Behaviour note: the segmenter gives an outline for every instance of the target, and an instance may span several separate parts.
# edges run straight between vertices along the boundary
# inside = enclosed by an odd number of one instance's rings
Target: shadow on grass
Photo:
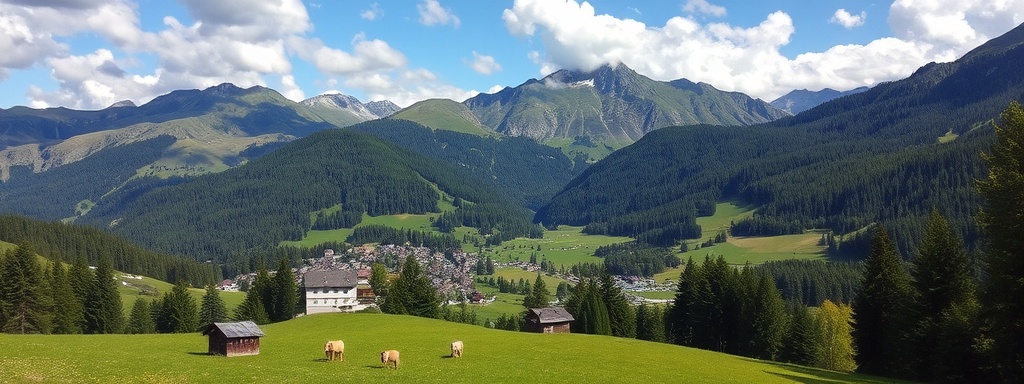
[[[799,376],[773,372],[765,372],[767,373],[798,382],[811,384],[832,383],[849,383],[853,382],[864,383],[908,383],[910,382],[895,379],[852,373],[846,373],[785,363],[745,358],[747,360],[760,362],[774,366],[796,374],[801,374],[807,376]]]
[[[366,365],[363,367],[367,368],[378,369],[383,369],[386,367],[379,365]]]
[[[215,355],[205,351],[203,352],[186,352],[190,355],[203,356],[217,356]]]

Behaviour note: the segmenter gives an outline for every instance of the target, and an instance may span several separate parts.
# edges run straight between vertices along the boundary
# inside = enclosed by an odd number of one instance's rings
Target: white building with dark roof
[[[305,294],[305,302],[306,314],[334,312],[350,312],[363,309],[367,306],[360,304],[357,299],[357,289],[358,283],[356,270],[332,270],[330,271],[309,271],[303,277],[303,283]]]

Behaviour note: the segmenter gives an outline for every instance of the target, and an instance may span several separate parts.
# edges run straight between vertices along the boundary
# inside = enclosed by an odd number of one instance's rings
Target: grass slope
[[[448,99],[429,99],[414,104],[394,114],[391,118],[408,120],[416,122],[433,129],[447,130],[481,136],[496,136],[495,132],[483,126],[473,113],[463,104]]]
[[[878,378],[827,371],[768,362],[665,344],[593,335],[516,333],[422,318],[374,314],[320,314],[262,327],[266,335],[261,341],[261,354],[254,356],[227,358],[207,355],[207,339],[197,334],[157,335],[0,335],[0,378],[13,383],[116,382],[163,383],[222,383],[255,382],[292,383],[323,382],[380,383],[530,383],[635,382],[720,383],[823,383],[892,382]],[[326,362],[322,345],[329,339],[345,340],[345,362]],[[378,358],[380,350],[399,349],[402,358],[399,370],[383,369]],[[447,358],[450,342],[457,339],[465,341],[465,356],[458,359]]]

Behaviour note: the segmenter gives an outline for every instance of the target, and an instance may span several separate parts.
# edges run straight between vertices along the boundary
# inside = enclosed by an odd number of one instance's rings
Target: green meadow
[[[520,333],[414,317],[377,314],[319,314],[265,326],[259,356],[226,357],[207,355],[207,338],[197,334],[117,335],[0,335],[0,378],[9,383],[299,383],[322,382],[359,383],[603,383],[626,382],[706,383],[880,383],[892,380],[763,361],[660,343],[596,335]],[[323,353],[324,342],[338,338],[345,342],[345,361],[328,362]],[[401,351],[399,370],[382,368],[378,354],[387,348]],[[449,358],[449,343],[454,340],[463,340],[466,346],[463,358]]]
[[[150,301],[158,298],[162,298],[165,293],[170,292],[174,285],[163,281],[142,276],[141,279],[127,278],[118,278],[118,292],[121,298],[123,310],[126,316],[130,315],[132,307],[138,298],[142,298]],[[229,314],[233,314],[236,307],[243,302],[247,293],[241,292],[234,292],[220,291],[219,296],[224,302]],[[197,306],[201,305],[202,298],[205,294],[205,289],[201,288],[189,288],[190,295],[195,299]],[[114,275],[121,276],[120,271]],[[122,281],[129,285],[121,284]]]

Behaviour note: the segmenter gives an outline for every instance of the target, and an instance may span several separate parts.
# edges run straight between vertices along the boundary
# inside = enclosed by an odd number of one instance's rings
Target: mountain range
[[[859,87],[854,89],[846,91],[839,91],[829,88],[825,88],[819,91],[810,91],[805,89],[799,90],[794,90],[770,102],[770,104],[784,111],[794,115],[817,106],[831,100],[841,97],[867,91],[869,87]]]
[[[792,116],[762,101],[682,79],[658,83],[621,65],[589,71],[563,71],[491,94],[482,94],[462,102],[429,99],[399,111],[389,102],[362,103],[346,95],[323,95],[296,103],[263,86],[242,89],[226,83],[203,90],[177,90],[138,107],[126,103],[96,111],[15,107],[0,111],[0,211],[49,220],[69,219],[110,230],[163,252],[227,256],[233,252],[299,238],[311,228],[311,214],[342,215],[338,222],[351,224],[364,214],[438,212],[443,201],[465,201],[455,215],[489,231],[524,231],[525,208],[537,211],[534,220],[545,225],[584,225],[589,233],[631,236],[652,244],[671,245],[696,233],[694,218],[713,211],[715,202],[732,200],[759,207],[747,227],[750,234],[769,234],[807,228],[826,228],[842,235],[881,221],[904,232],[900,249],[906,252],[915,235],[915,222],[933,206],[942,209],[969,242],[978,236],[970,221],[979,206],[971,184],[985,169],[978,156],[992,141],[992,121],[1010,100],[1024,98],[1024,76],[1015,69],[1024,66],[1024,32],[1017,28],[950,63],[928,64],[907,78],[834,99]]]

